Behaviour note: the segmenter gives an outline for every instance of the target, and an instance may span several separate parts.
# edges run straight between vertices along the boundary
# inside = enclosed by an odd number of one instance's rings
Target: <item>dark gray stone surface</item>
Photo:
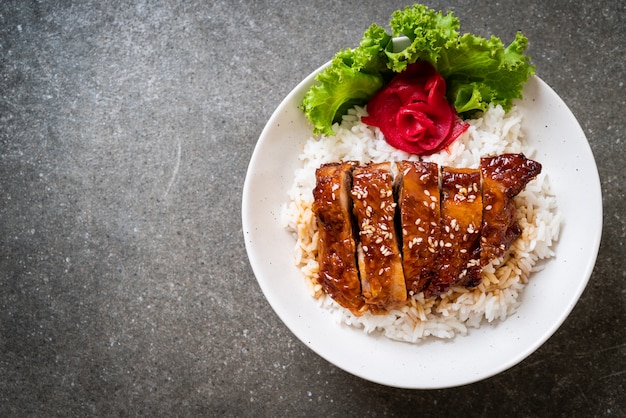
[[[625,378],[625,206],[624,141],[626,10],[621,0],[571,1],[430,2],[430,7],[452,9],[461,20],[462,30],[510,41],[518,29],[526,33],[537,72],[569,105],[587,135],[598,165],[604,201],[604,231],[597,264],[586,291],[566,322],[539,350],[511,370],[473,385],[445,390],[415,391],[383,387],[349,375],[318,357],[288,331],[266,302],[248,264],[241,226],[241,192],[249,159],[262,128],[276,106],[298,82],[342,48],[355,46],[371,22],[385,25],[392,11],[409,3],[397,1],[269,1],[40,1],[1,1],[0,14],[0,416],[154,415],[207,416],[391,416],[407,414],[489,416],[626,416]]]

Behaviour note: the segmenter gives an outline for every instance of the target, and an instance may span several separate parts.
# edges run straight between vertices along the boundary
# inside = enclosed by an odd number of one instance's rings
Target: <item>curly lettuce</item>
[[[339,51],[328,66],[316,78],[316,83],[305,95],[301,107],[307,118],[312,123],[314,134],[334,135],[332,127],[354,105],[365,105],[374,94],[396,73],[402,72],[410,64],[420,61],[430,62],[446,81],[448,101],[453,104],[458,114],[467,119],[475,112],[485,110],[490,103],[501,105],[505,110],[509,110],[514,99],[521,98],[523,86],[536,69],[524,53],[529,41],[521,32],[517,33],[514,41],[506,47],[498,37],[487,39],[471,34],[459,35],[460,23],[451,11],[445,14],[419,4],[393,12],[390,22],[391,35],[380,26],[373,24],[366,30],[358,47]],[[396,52],[392,39],[403,36],[407,38],[406,47]]]
[[[459,36],[460,21],[450,12],[445,15],[441,12],[437,12],[423,5],[418,4],[393,12],[390,22],[393,37],[407,36],[411,44],[399,52],[391,50],[385,51],[388,58],[388,68],[395,72],[403,72],[408,65],[420,61],[427,61],[434,65],[445,50],[454,46]]]
[[[388,53],[389,67],[394,71],[402,71],[407,65],[419,60],[429,61],[446,80],[448,100],[453,104],[460,115],[466,116],[476,111],[485,110],[490,103],[501,105],[507,111],[511,108],[513,99],[521,98],[523,86],[530,76],[534,74],[534,67],[530,63],[530,58],[524,54],[529,41],[521,32],[517,33],[514,41],[506,47],[500,38],[493,36],[489,39],[467,33],[459,36],[460,21],[450,12],[444,15],[419,4],[393,13],[390,24],[393,36],[407,36],[412,44],[400,53]]]
[[[348,109],[356,105],[364,105],[385,83],[383,74],[388,72],[387,59],[384,53],[387,46],[391,41],[391,36],[380,26],[373,24],[366,30],[359,46],[353,49],[346,49],[338,52],[332,60],[329,66],[319,73],[316,78],[317,83],[307,92],[300,106],[313,126],[314,134],[334,135],[332,127],[333,123],[338,122]]]
[[[510,110],[513,100],[522,98],[522,90],[529,77],[534,74],[535,67],[530,64],[530,58],[523,54],[529,40],[519,31],[513,42],[505,47],[501,40],[496,37],[486,39],[466,34],[460,38],[455,48],[446,49],[437,62],[436,67],[447,83],[447,95],[449,100],[455,107],[458,113],[462,115],[469,114],[473,112],[485,110],[490,103],[502,106],[505,111]]]

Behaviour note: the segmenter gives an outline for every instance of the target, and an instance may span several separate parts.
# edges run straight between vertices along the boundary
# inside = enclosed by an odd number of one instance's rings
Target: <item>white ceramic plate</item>
[[[524,88],[524,99],[519,103],[524,113],[523,125],[527,142],[537,148],[534,158],[541,162],[549,177],[564,219],[555,258],[546,263],[544,270],[533,274],[522,296],[522,303],[517,313],[500,323],[469,330],[468,336],[457,336],[451,340],[429,339],[417,344],[397,342],[337,323],[311,297],[303,276],[293,264],[294,237],[281,225],[281,206],[288,201],[287,191],[293,181],[293,176],[303,144],[311,135],[311,128],[298,106],[322,66],[300,83],[284,100],[275,111],[262,132],[250,162],[243,190],[242,215],[244,239],[250,262],[265,297],[283,322],[301,341],[319,355],[344,370],[362,378],[385,385],[404,388],[429,389],[459,386],[490,377],[515,365],[531,354],[555,332],[571,311],[585,288],[594,266],[600,241],[602,225],[602,206],[600,184],[596,165],[585,135],[571,111],[550,87],[537,77],[532,77]]]

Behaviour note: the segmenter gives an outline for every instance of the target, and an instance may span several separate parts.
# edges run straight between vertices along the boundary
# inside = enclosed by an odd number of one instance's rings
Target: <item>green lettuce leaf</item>
[[[437,12],[423,5],[417,4],[402,10],[398,10],[393,13],[390,22],[393,37],[407,36],[412,44],[398,52],[387,50],[386,54],[389,59],[388,67],[395,72],[401,72],[409,65],[421,59],[435,64],[444,48],[450,47],[456,42],[459,35],[458,31],[460,23],[451,12],[445,15],[441,12]]]
[[[373,24],[366,31],[359,46],[354,49],[345,49],[336,54],[329,66],[319,73],[316,79],[317,83],[307,92],[302,102],[301,107],[309,121],[313,124],[313,130],[314,134],[334,135],[332,124],[340,121],[347,110],[356,105],[365,105],[369,100],[385,83],[384,73],[388,72],[387,60],[384,52],[392,37],[380,26]]]
[[[513,99],[522,98],[522,90],[529,77],[534,74],[534,67],[530,63],[529,57],[523,54],[529,40],[519,31],[514,41],[506,48],[499,38],[493,37],[486,39],[469,34],[462,35],[454,47],[445,48],[434,65],[446,81],[448,98],[460,115],[469,114],[478,110],[485,110],[490,103],[501,105],[506,112],[511,108]]]

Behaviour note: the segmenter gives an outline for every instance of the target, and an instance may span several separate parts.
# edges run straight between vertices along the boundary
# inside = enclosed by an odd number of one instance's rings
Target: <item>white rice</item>
[[[454,288],[438,299],[425,299],[422,293],[413,296],[404,307],[384,315],[375,315],[368,312],[358,317],[325,295],[317,282],[318,264],[316,259],[318,234],[314,215],[311,209],[313,198],[312,191],[315,186],[315,171],[321,164],[343,160],[353,160],[361,163],[420,159],[419,157],[397,150],[386,143],[379,129],[369,127],[360,121],[360,117],[366,114],[366,109],[356,106],[343,118],[342,123],[334,125],[335,136],[310,137],[300,155],[301,167],[295,172],[293,185],[288,192],[289,201],[284,210],[286,227],[293,232],[296,239],[294,262],[300,268],[314,296],[319,301],[320,309],[328,309],[338,322],[361,328],[367,333],[379,332],[391,339],[416,343],[426,337],[451,338],[458,334],[467,334],[469,328],[476,328],[485,323],[504,320],[516,311],[522,291],[531,273],[540,266],[537,261],[555,256],[551,247],[558,238],[561,221],[545,170],[516,197],[519,224],[522,228],[522,236],[514,242],[505,258],[485,267],[481,284],[475,289]],[[523,143],[522,116],[515,106],[506,114],[500,106],[491,106],[480,118],[469,120],[470,127],[448,150],[421,159],[446,166],[478,168],[481,156],[523,152],[527,157],[532,158],[535,150]]]

